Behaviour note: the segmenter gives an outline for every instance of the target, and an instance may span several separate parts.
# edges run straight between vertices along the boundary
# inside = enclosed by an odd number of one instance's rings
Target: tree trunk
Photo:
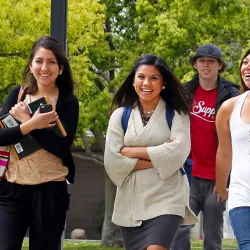
[[[91,129],[91,131],[95,137],[96,141],[97,139],[98,145],[99,145],[102,152],[104,153],[105,147],[105,138],[102,133],[98,130],[94,129]]]
[[[86,134],[84,135],[82,135],[81,138],[83,142],[85,149],[86,154],[89,156],[92,154],[88,138]]]
[[[102,236],[101,245],[106,246],[119,247],[123,247],[123,243],[121,235],[119,226],[117,226],[113,223],[111,221],[112,216],[115,197],[116,191],[116,187],[112,182],[108,176],[109,175],[105,174],[105,214],[102,232]]]

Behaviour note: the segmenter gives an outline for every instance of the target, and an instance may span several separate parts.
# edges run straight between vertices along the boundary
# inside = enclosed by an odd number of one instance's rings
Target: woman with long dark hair
[[[190,150],[190,121],[189,117],[190,97],[180,82],[173,74],[164,60],[158,56],[147,54],[138,59],[133,66],[132,70],[118,91],[113,100],[113,108],[116,108],[110,119],[106,139],[104,162],[106,172],[117,187],[117,191],[112,220],[116,224],[120,226],[126,250],[159,250],[170,249],[172,243],[180,223],[193,224],[198,220],[189,208],[189,186],[187,178],[180,170],[189,154]],[[175,110],[170,131],[166,116],[167,108]],[[124,130],[124,112],[131,108],[131,113],[127,120],[126,130]]]
[[[0,129],[0,146],[15,144],[28,136],[39,145],[38,149],[19,159],[11,150],[9,161],[4,180],[0,182],[0,250],[22,250],[22,241],[29,227],[29,241],[30,249],[41,250],[53,250],[57,249],[64,229],[66,214],[69,204],[66,179],[70,182],[74,182],[74,163],[70,151],[70,147],[73,141],[77,127],[79,107],[77,98],[73,94],[74,84],[69,63],[59,42],[51,36],[42,36],[34,43],[29,60],[24,70],[23,79],[28,88],[21,101],[16,103],[21,89],[20,85],[13,89],[8,96],[1,111],[1,115],[10,114],[18,122],[17,126]],[[36,110],[31,111],[28,106],[44,97],[47,96],[53,107],[52,111],[45,113],[40,112],[39,105]],[[59,118],[66,132],[63,137],[56,134],[53,128],[57,123]],[[19,147],[19,151],[23,149]]]

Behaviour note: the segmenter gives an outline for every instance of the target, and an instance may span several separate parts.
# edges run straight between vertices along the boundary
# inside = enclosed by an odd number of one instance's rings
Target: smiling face
[[[250,54],[249,54],[243,59],[241,68],[240,70],[242,79],[244,82],[247,88],[250,89]]]
[[[221,62],[214,58],[210,57],[201,57],[197,58],[194,64],[195,69],[198,71],[199,75],[200,78],[206,80],[212,80],[217,79],[219,70],[222,68],[222,62]]]
[[[55,86],[56,78],[57,78],[59,73],[63,68],[60,69],[59,65],[58,65],[56,57],[52,51],[41,47],[42,48],[39,48],[35,54],[30,66],[30,70],[35,78],[39,87],[50,87]]]
[[[160,92],[162,91],[163,85],[163,80],[162,76],[160,72],[155,66],[151,65],[142,65],[136,70],[133,85],[137,94],[138,94],[141,104],[148,103],[153,106],[156,106],[159,101],[160,97]]]

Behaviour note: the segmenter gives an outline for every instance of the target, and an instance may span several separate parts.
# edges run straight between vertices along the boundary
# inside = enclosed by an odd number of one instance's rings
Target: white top
[[[232,142],[232,167],[230,184],[229,189],[228,209],[230,210],[237,207],[250,206],[250,125],[242,121],[241,116],[241,112],[243,104],[245,100],[249,93],[247,90],[240,98],[236,104],[230,118],[230,127]]]
[[[171,130],[169,130],[166,118],[166,103],[161,98],[151,118],[144,128],[140,113],[137,105],[132,111],[128,123],[128,127],[125,136],[121,123],[123,108],[119,108],[113,112],[110,119],[107,133],[104,160],[105,169],[110,178],[117,187],[117,190],[112,220],[116,224],[121,226],[132,227],[141,225],[142,221],[147,220],[165,214],[171,214],[183,217],[182,224],[193,224],[197,222],[197,218],[192,212],[189,207],[189,185],[186,175],[182,175],[179,170],[183,165],[190,151],[190,121],[188,115],[175,113]],[[138,160],[137,158],[128,158],[121,155],[120,151],[123,146],[146,146],[150,158],[152,162],[153,168],[135,171],[132,171]],[[174,138],[174,142],[166,143],[170,138]]]

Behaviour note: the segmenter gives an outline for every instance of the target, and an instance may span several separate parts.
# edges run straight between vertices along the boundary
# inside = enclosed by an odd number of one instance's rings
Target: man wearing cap
[[[193,96],[193,104],[191,108],[191,125],[190,129],[191,139],[191,152],[190,156],[193,162],[192,171],[192,181],[190,191],[190,207],[197,216],[202,210],[203,216],[204,246],[204,250],[220,250],[222,244],[223,222],[223,213],[225,209],[225,201],[216,193],[215,186],[215,175],[216,153],[218,144],[215,123],[215,119],[218,109],[224,101],[239,94],[238,86],[220,77],[219,73],[225,69],[226,65],[222,58],[221,50],[216,46],[212,44],[205,44],[197,49],[195,56],[191,58],[190,62],[198,74],[190,81],[184,84]],[[172,250],[190,250],[190,240],[189,235],[191,226],[181,226],[176,237]]]

